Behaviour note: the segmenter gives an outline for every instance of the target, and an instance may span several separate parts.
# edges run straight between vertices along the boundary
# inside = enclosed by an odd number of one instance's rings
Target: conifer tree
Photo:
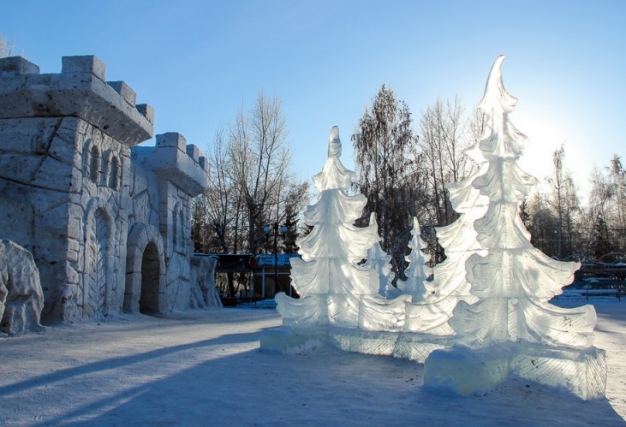
[[[614,248],[610,238],[607,225],[602,214],[599,214],[594,224],[594,227],[592,233],[592,241],[590,247],[590,254],[597,259],[611,252],[613,252]]]

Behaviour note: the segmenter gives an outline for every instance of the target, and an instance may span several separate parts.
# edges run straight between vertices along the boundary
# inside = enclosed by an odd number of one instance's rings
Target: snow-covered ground
[[[97,324],[63,325],[47,328],[44,332],[0,339],[0,426],[82,425],[89,426],[195,426],[204,425],[227,426],[405,426],[409,425],[440,426],[464,425],[469,426],[626,426],[626,302],[612,301],[595,302],[599,318],[596,330],[596,346],[607,350],[608,366],[607,399],[585,402],[561,393],[524,382],[510,381],[483,397],[461,397],[444,395],[423,389],[423,365],[391,358],[347,353],[332,349],[318,349],[306,355],[285,355],[258,351],[261,330],[281,325],[281,320],[274,309],[213,309],[171,314],[160,318],[138,315],[129,315]]]

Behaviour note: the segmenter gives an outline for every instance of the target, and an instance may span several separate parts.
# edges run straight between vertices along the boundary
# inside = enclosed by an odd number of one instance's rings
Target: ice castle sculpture
[[[596,318],[594,306],[588,305],[572,309],[565,309],[550,304],[549,300],[562,292],[561,288],[572,282],[574,273],[581,265],[573,262],[566,263],[553,260],[531,245],[530,236],[519,217],[519,205],[530,193],[537,180],[521,170],[516,162],[522,154],[526,138],[508,119],[518,100],[505,91],[500,70],[505,56],[496,59],[487,81],[484,97],[478,106],[488,119],[484,133],[474,150],[473,158],[479,160],[479,170],[464,182],[450,188],[453,204],[463,215],[455,223],[440,230],[438,236],[449,258],[435,269],[436,283],[448,296],[441,301],[455,305],[448,323],[454,331],[456,347],[433,352],[425,362],[425,381],[427,385],[449,387],[465,395],[484,391],[511,375],[566,389],[584,399],[604,396],[606,371],[604,351],[592,347],[593,334]],[[446,318],[449,306],[442,313]],[[476,150],[482,151],[482,160]]]

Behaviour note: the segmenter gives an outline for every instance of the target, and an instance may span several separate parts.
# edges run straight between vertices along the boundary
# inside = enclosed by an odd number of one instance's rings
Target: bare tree
[[[553,197],[551,201],[551,205],[555,209],[557,217],[557,247],[556,254],[560,259],[563,255],[563,218],[565,214],[564,191],[563,186],[565,185],[564,180],[564,168],[563,164],[564,156],[564,148],[562,144],[561,147],[553,153],[554,176],[548,180],[552,186],[552,193]]]
[[[196,251],[206,253],[237,253],[241,243],[239,238],[237,225],[241,211],[241,202],[237,197],[237,191],[232,182],[229,169],[230,161],[227,153],[223,129],[219,129],[215,134],[212,144],[209,150],[209,185],[203,194],[194,199],[192,210],[192,227]],[[234,273],[228,273],[224,285],[228,292],[229,296],[234,296],[237,292]]]
[[[253,108],[247,112],[240,110],[226,132],[220,129],[216,132],[210,151],[209,185],[206,191],[194,201],[194,219],[193,226],[196,248],[204,252],[240,253],[247,252],[254,254],[273,249],[273,243],[264,233],[263,226],[277,222],[283,223],[291,222],[297,227],[297,216],[308,201],[308,185],[299,183],[289,172],[290,155],[286,141],[286,121],[281,112],[280,102],[276,97],[269,99],[260,94]],[[234,296],[242,284],[247,290],[248,278],[229,273],[226,287],[230,296]],[[296,245],[294,238],[291,246]]]
[[[263,235],[261,231],[263,223],[268,221],[269,213],[266,209],[272,202],[276,202],[281,185],[285,180],[290,158],[290,152],[285,142],[286,136],[286,121],[282,113],[280,100],[276,97],[269,99],[261,93],[254,106],[247,115],[240,109],[234,124],[230,127],[228,147],[228,153],[231,163],[231,170],[233,182],[244,202],[247,215],[248,239],[247,243],[248,249],[251,253],[258,253],[259,245],[259,237]]]
[[[16,51],[16,43],[15,39],[9,40],[6,35],[0,34],[0,58],[14,56],[18,56],[25,57],[24,50]]]
[[[448,225],[456,219],[456,214],[451,207],[445,185],[452,182],[458,182],[464,179],[471,171],[472,164],[463,152],[477,139],[483,125],[482,115],[475,113],[468,124],[463,118],[464,110],[458,98],[453,100],[444,102],[440,99],[426,109],[420,120],[421,132],[420,144],[422,153],[426,159],[429,188],[433,196],[431,220],[438,225]]]
[[[555,251],[552,255],[562,258],[575,252],[574,248],[579,246],[577,244],[577,231],[578,227],[575,227],[580,209],[580,206],[575,185],[571,174],[565,166],[565,150],[563,145],[553,153],[553,162],[554,168],[552,176],[548,178],[548,182],[551,186],[551,196],[547,201],[554,210],[557,221],[556,224],[556,247]]]
[[[612,249],[618,251],[626,251],[626,244],[623,243],[626,238],[626,173],[623,168],[619,156],[614,155],[608,168],[595,169],[591,180],[592,186],[588,208],[588,216],[591,220],[593,225],[589,234],[589,244],[593,246],[598,253],[598,239],[610,243]]]
[[[219,129],[215,134],[212,144],[209,150],[209,185],[203,194],[194,200],[194,219],[197,223],[197,229],[195,242],[198,251],[209,253],[216,253],[220,252],[227,253],[232,252],[236,253],[238,249],[244,246],[237,234],[237,226],[242,209],[242,204],[238,199],[238,190],[232,181],[230,167],[231,163],[225,142],[223,129]]]
[[[7,57],[11,56],[13,53],[15,42],[13,41],[10,42],[5,35],[0,35],[0,58]]]
[[[556,244],[555,232],[558,221],[552,208],[548,200],[548,195],[535,192],[524,203],[526,218],[522,218],[527,226],[527,230],[531,233],[531,244],[546,254],[550,256],[556,253]]]
[[[218,240],[219,246],[224,253],[231,251],[235,252],[238,245],[238,239],[234,235],[229,245],[228,237],[229,232],[237,222],[239,212],[235,189],[228,168],[230,160],[227,154],[222,128],[216,132],[214,140],[210,163],[210,180],[211,184],[208,188],[206,194],[207,198],[209,223]]]
[[[465,118],[464,110],[458,98],[444,102],[440,99],[426,109],[420,119],[421,133],[419,143],[424,164],[422,173],[427,181],[428,192],[430,193],[429,207],[426,217],[419,220],[423,224],[431,224],[437,226],[444,226],[453,222],[458,216],[451,205],[446,187],[448,183],[459,182],[466,178],[476,166],[465,153],[466,149],[478,142],[483,132],[485,124],[485,116],[476,109],[469,118]],[[444,252],[431,230],[425,230],[424,238],[428,241],[431,253],[431,262],[438,263],[444,259]]]
[[[588,217],[594,227],[589,230],[588,237],[589,246],[595,238],[595,229],[599,220],[602,224],[602,227],[608,227],[605,219],[609,218],[609,223],[611,217],[612,203],[615,196],[615,188],[611,184],[605,173],[600,168],[594,168],[591,180],[592,185],[589,199],[588,210]],[[598,218],[602,217],[601,222]]]
[[[613,229],[614,239],[617,242],[626,242],[626,172],[623,167],[620,157],[616,153],[611,160],[609,171],[609,178],[613,189],[614,199],[614,206],[611,220]],[[621,243],[619,250],[626,251],[626,244]]]

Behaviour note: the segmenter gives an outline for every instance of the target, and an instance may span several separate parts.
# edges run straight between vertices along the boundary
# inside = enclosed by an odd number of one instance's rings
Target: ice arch
[[[141,312],[147,314],[160,313],[165,305],[165,267],[163,243],[161,235],[156,227],[145,224],[135,224],[129,233],[126,263],[126,278],[123,308],[128,312]]]

